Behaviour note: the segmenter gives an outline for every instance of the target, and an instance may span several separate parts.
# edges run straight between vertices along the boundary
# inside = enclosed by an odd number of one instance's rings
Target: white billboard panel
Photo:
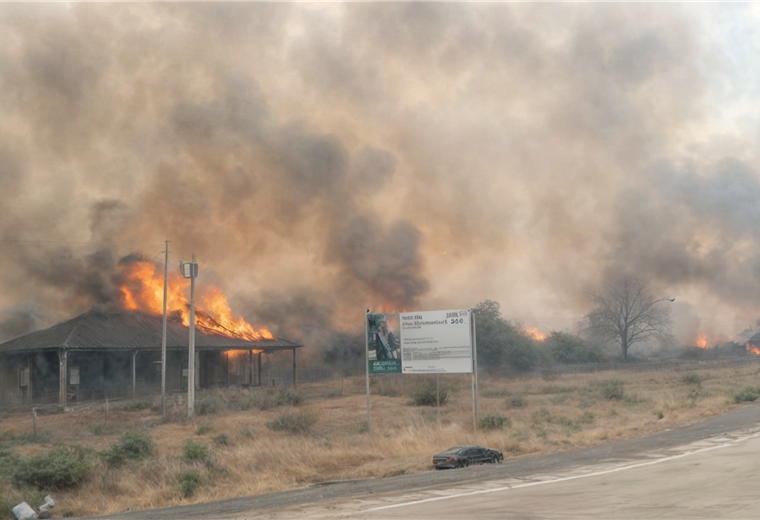
[[[473,373],[471,319],[469,310],[456,310],[452,311],[432,311],[400,313],[400,342],[402,373]]]

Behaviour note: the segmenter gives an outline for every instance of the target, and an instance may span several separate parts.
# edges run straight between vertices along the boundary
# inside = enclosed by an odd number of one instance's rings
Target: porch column
[[[139,351],[135,350],[132,353],[131,376],[132,374],[132,400],[136,399],[136,357]]]
[[[292,348],[293,356],[293,387],[295,388],[297,384],[296,375],[296,348]]]
[[[33,386],[32,382],[33,366],[33,358],[32,354],[29,354],[28,359],[28,374],[27,389],[28,405],[32,407],[33,401]]]
[[[248,354],[248,382],[247,380],[249,387],[254,385],[254,372],[253,368],[254,366],[253,355],[253,351],[249,349]]]
[[[59,359],[59,407],[64,408],[67,406],[67,396],[68,378],[67,380],[68,372],[68,349],[60,348],[57,351]]]
[[[257,361],[257,376],[256,385],[261,387],[262,383],[262,354],[260,351],[257,356],[258,360]]]
[[[200,389],[200,382],[201,384],[200,378],[201,372],[200,357],[199,355],[200,353],[197,349],[195,352],[195,369],[194,373],[195,377],[195,390]]]
[[[229,387],[230,383],[230,370],[229,372],[230,356],[229,351],[225,351],[225,357],[226,387]]]

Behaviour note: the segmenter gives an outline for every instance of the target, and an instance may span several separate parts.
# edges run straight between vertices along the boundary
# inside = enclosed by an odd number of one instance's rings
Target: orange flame
[[[245,321],[243,317],[235,318],[232,313],[228,303],[227,298],[220,289],[214,289],[204,297],[203,302],[206,309],[209,313],[213,315],[213,321],[224,328],[214,328],[220,332],[232,332],[233,335],[251,340],[274,339],[274,337],[268,329],[264,328],[256,329],[251,325]]]
[[[545,341],[547,335],[541,332],[536,328],[526,328],[525,330],[526,334],[534,340],[537,341]]]
[[[119,265],[120,294],[117,302],[119,307],[125,310],[137,310],[150,314],[159,315],[163,313],[163,273],[158,273],[155,265],[151,261],[140,260]],[[225,295],[218,289],[213,289],[203,299],[203,308],[196,308],[196,327],[204,331],[250,340],[275,339],[274,335],[266,328],[255,328],[242,318],[234,318]],[[167,285],[167,313],[180,316],[184,325],[189,326],[189,303],[183,292],[190,284],[189,280],[183,278],[176,273],[171,273]]]
[[[700,349],[707,349],[708,347],[708,341],[707,337],[704,333],[700,332],[698,335],[696,342],[696,346]]]
[[[756,355],[760,355],[760,348],[751,344],[752,343],[747,342],[745,346],[746,350],[750,353]]]

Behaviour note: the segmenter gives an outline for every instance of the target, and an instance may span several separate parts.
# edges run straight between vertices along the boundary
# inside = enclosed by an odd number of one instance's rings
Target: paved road
[[[416,520],[450,520],[471,519],[528,520],[583,519],[596,518],[608,520],[656,519],[755,519],[760,517],[760,489],[758,485],[760,434],[759,428],[741,437],[725,436],[695,443],[687,448],[650,454],[650,460],[608,462],[551,475],[537,475],[530,479],[505,479],[449,488],[442,487],[381,497],[269,512],[251,512],[243,517],[251,519],[306,520],[344,519],[349,520],[384,520],[394,518],[412,518]]]
[[[610,486],[593,480],[604,475],[535,486],[536,482],[553,480],[610,470],[609,475],[635,475],[668,466],[680,467],[686,460],[716,452],[734,453],[738,445],[758,448],[752,439],[740,440],[760,429],[760,406],[750,405],[726,414],[681,428],[645,437],[620,441],[597,447],[547,456],[509,461],[505,464],[474,467],[461,470],[433,472],[312,487],[290,491],[202,504],[98,517],[122,520],[172,520],[202,518],[232,519],[237,518],[329,518],[333,517],[360,518],[407,518],[419,515],[424,518],[417,510],[400,511],[409,507],[432,507],[433,501],[416,506],[368,511],[379,507],[431,497],[472,492],[500,497],[502,491],[481,492],[508,486],[514,488],[522,484],[534,484],[530,487],[517,488],[520,494],[540,493],[540,489],[555,489],[576,486],[580,489]],[[500,518],[554,518],[550,516],[506,516],[502,506],[499,511],[483,512],[483,519],[495,514]],[[658,464],[622,471],[618,468],[660,460]],[[461,499],[456,498],[439,501],[444,511]],[[630,486],[614,484],[612,496]],[[715,470],[709,478],[721,480],[725,475]],[[709,450],[687,456],[681,455],[703,449]],[[700,490],[694,490],[693,496],[700,498]],[[587,503],[592,499],[587,497],[580,503]],[[750,492],[746,496],[754,499],[755,495]],[[439,510],[437,518],[444,518]],[[579,494],[576,488],[570,494]]]

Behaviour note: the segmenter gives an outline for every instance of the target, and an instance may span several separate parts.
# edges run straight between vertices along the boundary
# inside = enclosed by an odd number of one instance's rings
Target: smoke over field
[[[629,272],[651,280],[657,295],[677,297],[674,309],[680,341],[696,341],[698,331],[730,335],[760,316],[760,179],[755,148],[760,14],[752,5],[564,5],[381,3],[357,4],[7,4],[0,6],[0,260],[0,336],[7,338],[120,298],[119,266],[132,255],[160,263],[164,238],[171,240],[171,269],[195,252],[202,263],[200,283],[224,289],[235,315],[299,341],[326,342],[333,333],[357,331],[365,307],[381,311],[469,307],[487,298],[499,301],[506,316],[542,330],[570,328],[588,309],[587,291],[614,273]]]

